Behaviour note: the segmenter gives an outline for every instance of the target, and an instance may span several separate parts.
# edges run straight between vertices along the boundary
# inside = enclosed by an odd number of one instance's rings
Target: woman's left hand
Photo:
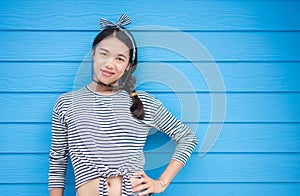
[[[137,172],[132,175],[134,176],[138,176],[142,177],[138,179],[132,181],[132,189],[133,193],[142,192],[138,195],[140,196],[143,196],[152,193],[161,193],[164,191],[162,186],[160,182],[149,177],[143,172]]]

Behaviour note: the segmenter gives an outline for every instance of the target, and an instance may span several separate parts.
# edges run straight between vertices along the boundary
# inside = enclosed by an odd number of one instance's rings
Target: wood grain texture
[[[91,75],[89,63],[82,63],[89,53],[93,39],[99,31],[99,18],[103,17],[114,21],[125,11],[132,19],[133,23],[129,27],[136,38],[139,48],[139,56],[140,66],[136,73],[137,81],[148,81],[137,83],[139,89],[148,91],[161,100],[172,113],[187,124],[196,132],[199,142],[190,160],[163,195],[290,195],[300,195],[300,113],[300,64],[300,25],[299,21],[300,1],[284,0],[236,1],[179,0],[172,2],[155,0],[151,1],[105,1],[91,0],[87,2],[61,1],[56,0],[50,1],[11,0],[0,2],[0,144],[0,183],[1,195],[28,195],[28,189],[31,195],[47,195],[48,155],[51,139],[51,120],[52,108],[57,98],[63,93],[85,85]],[[174,145],[167,136],[152,130],[145,147],[147,173],[155,179],[160,175],[169,159]],[[227,105],[223,128],[215,145],[206,156],[200,157],[198,152],[211,121],[212,97],[226,93]],[[68,165],[65,196],[75,195],[74,176],[71,165]],[[212,88],[211,82],[220,79],[221,74],[224,88]],[[217,120],[212,120],[213,124],[223,124]],[[215,64],[218,70],[206,71],[215,69]]]
[[[300,125],[299,123],[225,123],[216,143],[210,152],[219,153],[240,153],[244,152],[251,153],[300,153],[300,137],[299,133]],[[49,153],[51,142],[51,123],[0,123],[0,153],[7,154],[11,153],[16,154],[40,153],[45,154]],[[152,151],[164,153],[169,153],[173,151],[173,143],[169,149],[161,148],[161,147],[169,142],[170,138],[154,129],[149,136],[145,146],[145,151]],[[186,123],[196,134],[200,145],[201,144],[208,129],[208,123],[195,124],[193,123]],[[195,148],[194,152],[199,152],[199,145]]]
[[[251,196],[255,195],[259,196],[270,195],[278,196],[283,195],[295,196],[299,195],[300,191],[300,187],[299,183],[171,183],[168,189],[161,195],[165,196],[170,195],[191,195],[196,196],[209,195],[213,196],[226,195],[238,195]],[[32,191],[31,196],[48,195],[47,184],[45,183],[36,184],[32,183],[33,184],[1,184],[0,188],[6,191],[1,195],[6,196],[10,196],[13,194],[20,196],[28,196],[27,191],[30,190]],[[75,191],[74,184],[71,183],[66,185],[65,196],[75,196]]]
[[[22,29],[31,30],[98,30],[100,16],[113,20],[117,20],[120,15],[125,12],[132,18],[133,22],[132,26],[151,25],[155,25],[168,26],[179,29],[200,30],[206,31],[207,30],[299,30],[300,26],[298,21],[300,2],[291,0],[285,1],[270,0],[254,1],[223,1],[219,0],[209,1],[202,0],[198,1],[190,0],[179,0],[171,2],[155,0],[151,1],[141,1],[137,0],[127,1],[121,1],[114,0],[107,2],[93,0],[83,3],[75,2],[70,0],[62,1],[57,0],[51,1],[33,1],[27,0],[23,1],[13,0],[1,2],[0,13],[5,19],[0,21],[0,30],[18,30]]]
[[[73,62],[0,62],[0,72],[5,74],[0,74],[0,92],[55,92],[60,93],[73,90],[76,83],[76,78],[82,78],[89,82],[91,78],[91,63]],[[225,87],[226,92],[300,92],[299,77],[300,79],[300,62],[216,62]],[[211,74],[204,75],[201,71],[208,69],[214,64],[206,63],[194,64],[191,62],[166,62],[162,63],[156,62],[140,62],[135,75],[138,82],[137,88],[143,90],[150,92],[168,92],[173,91],[166,86],[179,83],[183,80],[190,83],[190,89],[183,86],[177,85],[176,92],[187,92],[191,89],[196,92],[210,92],[206,80],[216,80],[218,76]],[[184,75],[182,79],[174,79],[171,71],[161,72],[160,69],[165,70],[167,68],[178,74]],[[158,75],[168,82],[164,85],[160,85],[160,80],[156,81],[152,79]],[[138,83],[141,80],[152,80],[152,82],[144,83]]]
[[[225,122],[299,122],[300,102],[299,104],[300,94],[298,93],[267,93],[230,93],[226,95],[226,115]],[[54,93],[2,93],[0,99],[0,110],[1,114],[6,114],[0,116],[0,122],[51,122],[52,108],[60,94]],[[198,93],[194,94],[188,93],[153,93],[153,95],[163,102],[166,108],[170,110],[176,117],[186,122],[210,122],[211,114],[211,95],[207,93]],[[191,99],[192,95],[196,95],[195,99]],[[200,115],[199,119],[196,119],[198,112]],[[217,102],[221,100],[216,100]]]
[[[141,31],[133,33],[139,47],[139,61],[223,61],[300,61],[300,32],[220,32],[170,32]],[[0,44],[4,49],[0,54],[0,61],[82,61],[90,51],[93,39],[98,32],[64,31],[0,31]],[[197,47],[197,50],[190,49]],[[151,48],[148,44],[152,44]]]
[[[188,182],[192,183],[199,182],[266,182],[292,182],[294,183],[299,182],[300,160],[299,154],[290,153],[284,154],[264,153],[252,154],[242,153],[208,154],[204,157],[200,157],[197,153],[192,155],[187,164],[175,178],[173,182]],[[47,183],[48,161],[48,154],[2,154],[0,157],[1,162],[4,163],[3,168],[0,172],[0,183]],[[147,162],[145,167],[149,167],[151,164],[160,165],[161,167],[146,171],[150,176],[158,178],[164,167],[165,161],[158,159],[164,155],[160,153],[147,153],[145,154]],[[67,182],[74,182],[74,175],[71,167],[69,164],[67,174]],[[22,160],[22,164],[20,164],[20,159]],[[147,159],[151,157],[151,161]],[[196,170],[193,168],[201,168]]]

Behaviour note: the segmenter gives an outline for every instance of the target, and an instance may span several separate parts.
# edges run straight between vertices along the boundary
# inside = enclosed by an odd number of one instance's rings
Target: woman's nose
[[[108,68],[113,68],[115,63],[115,62],[114,58],[109,58],[106,63],[105,67]]]

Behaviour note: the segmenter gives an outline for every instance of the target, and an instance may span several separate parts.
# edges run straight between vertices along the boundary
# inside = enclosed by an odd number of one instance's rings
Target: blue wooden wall
[[[98,31],[99,17],[116,20],[124,11],[131,17],[134,23],[130,26],[159,25],[177,29],[193,37],[208,50],[222,75],[226,91],[222,92],[210,92],[201,75],[194,72],[192,63],[180,55],[157,48],[141,48],[139,55],[140,61],[155,64],[162,62],[184,74],[195,90],[191,91],[174,92],[170,89],[158,84],[139,87],[148,91],[159,98],[180,119],[181,107],[176,95],[181,94],[187,97],[196,94],[201,110],[199,120],[184,120],[190,126],[199,125],[196,131],[200,144],[195,150],[190,160],[163,195],[300,195],[300,21],[300,1],[275,0],[247,1],[232,0],[228,1],[217,0],[203,1],[189,0],[163,1],[159,0],[145,1],[77,1],[54,1],[11,0],[0,2],[0,82],[0,183],[1,195],[47,195],[48,155],[51,138],[51,111],[56,99],[60,94],[72,90],[78,69],[85,56],[89,51],[92,40]],[[226,93],[227,108],[225,121],[221,134],[212,150],[204,156],[199,156],[199,149],[209,123],[224,123],[222,122],[210,122],[210,96],[215,93]],[[74,182],[71,168],[69,166],[66,195],[74,195]],[[157,32],[170,35],[175,32],[153,29],[145,31],[133,31],[134,35],[138,37]],[[147,144],[148,150],[155,149],[155,145],[168,141],[162,136],[164,140],[156,141],[155,133],[152,143]],[[160,167],[148,171],[149,175],[157,178],[164,167]],[[176,78],[162,72],[161,77],[176,82]],[[166,152],[157,151],[151,156],[157,160]],[[197,113],[197,108],[190,107],[188,116]],[[137,78],[147,77],[147,73],[137,72]]]

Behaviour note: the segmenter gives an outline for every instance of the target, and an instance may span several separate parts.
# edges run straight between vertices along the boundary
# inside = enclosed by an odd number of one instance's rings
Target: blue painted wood
[[[201,114],[199,119],[192,118],[197,109],[193,103],[186,105],[187,109],[181,117],[180,99],[171,91],[173,83],[182,84],[180,79],[175,80],[172,74],[161,74],[168,82],[164,85],[153,83],[142,84],[138,88],[150,91],[162,101],[170,111],[193,127],[199,124],[197,135],[202,143],[210,118],[210,94],[203,77],[191,65],[190,60],[180,55],[188,53],[196,57],[191,60],[204,61],[216,61],[222,74],[227,93],[227,114],[223,130],[211,153],[204,157],[198,157],[199,145],[195,150],[192,158],[163,195],[299,195],[299,179],[300,175],[299,154],[299,100],[300,24],[298,20],[300,11],[300,1],[265,0],[259,1],[187,1],[181,0],[173,2],[152,1],[108,2],[92,0],[87,3],[75,3],[71,1],[25,1],[12,0],[0,2],[0,42],[1,46],[0,61],[0,181],[1,194],[18,195],[27,194],[30,189],[37,195],[47,195],[48,150],[50,145],[51,131],[51,109],[56,99],[61,93],[71,90],[78,66],[88,52],[93,38],[98,33],[99,17],[117,19],[121,13],[126,12],[132,17],[133,23],[130,29],[146,25],[161,25],[183,30],[206,48],[213,58],[205,58],[190,44],[180,46],[181,50],[175,47],[186,42],[179,39],[175,32],[157,32],[158,26],[142,31],[133,31],[140,47],[139,58],[143,63],[157,64],[162,61],[188,78],[194,89],[177,89],[177,95],[184,91],[182,99],[190,102],[193,94],[197,91]],[[167,137],[156,134],[150,136],[145,149],[147,153],[147,169],[161,161],[161,165],[168,161],[169,151],[158,147],[168,141]],[[68,171],[66,195],[74,195],[72,167],[68,166]],[[147,41],[157,46],[165,40],[176,45],[166,47],[175,51],[166,50],[161,47],[144,47]],[[137,78],[153,77],[156,70],[144,71],[140,69],[137,73]],[[149,176],[158,177],[164,168],[160,167],[154,170],[148,170]]]
[[[181,40],[182,32],[158,32],[150,31],[140,32],[133,32],[140,50],[139,55],[141,61],[236,61],[300,61],[300,32],[297,31],[293,32],[188,32]],[[49,31],[0,31],[0,44],[4,49],[0,54],[0,61],[82,61],[87,54],[89,54],[92,42],[98,32]],[[205,51],[193,50],[196,46]],[[151,42],[155,47],[145,47]],[[206,49],[212,58],[204,54]],[[193,36],[193,40],[187,41],[189,36]],[[189,60],[181,55],[189,55]],[[161,43],[165,43],[169,46],[161,46]]]
[[[254,196],[252,195],[261,196],[267,195],[278,196],[286,195],[293,196],[298,196],[300,193],[300,183],[171,183],[168,189],[161,195],[164,196],[175,195],[191,195],[196,196],[209,195],[213,196],[226,195],[231,195]],[[33,196],[48,195],[47,184],[33,184],[0,184],[0,188],[5,191],[1,196],[9,196],[13,195],[24,196],[28,196],[28,190],[30,190],[30,195]],[[65,196],[75,196],[75,191],[74,184],[67,184],[65,192]]]
[[[268,153],[232,153],[208,154],[202,158],[197,153],[192,155],[191,159],[176,177],[175,177],[173,182],[187,182],[191,183],[200,182],[257,182],[274,182],[278,183],[283,182],[299,182],[300,178],[300,166],[299,164],[300,158],[299,154],[291,153],[280,154]],[[0,183],[19,183],[47,183],[48,159],[48,154],[1,154],[0,159],[3,165],[2,169],[0,172]],[[158,168],[147,170],[147,174],[152,177],[158,178],[167,163],[160,159],[165,155],[158,153],[146,153],[146,159],[147,163],[145,167],[149,168],[154,165],[159,166]],[[72,172],[71,166],[69,164],[67,174],[67,182],[74,182],[74,175]],[[20,160],[22,160],[22,164],[20,164]]]
[[[31,30],[85,30],[98,29],[99,17],[105,17],[111,20],[116,20],[124,12],[131,16],[134,26],[149,25],[154,25],[169,26],[180,29],[205,30],[299,30],[300,26],[298,21],[300,2],[291,0],[280,1],[274,0],[248,1],[206,1],[178,0],[173,2],[154,0],[150,2],[137,0],[127,1],[121,1],[113,0],[108,2],[93,0],[83,3],[75,2],[70,0],[62,1],[57,0],[51,1],[40,1],[38,2],[27,0],[20,1],[16,0],[2,1],[0,5],[0,14],[6,19],[0,21],[0,29],[3,30],[11,29],[16,30],[22,29]]]
[[[225,123],[218,139],[211,152],[241,152],[250,152],[255,153],[266,152],[270,153],[274,152],[287,153],[300,153],[300,136],[299,134],[300,124],[298,123]],[[25,154],[30,153],[40,153],[47,154],[49,151],[51,140],[51,123],[0,123],[0,153],[8,154],[10,153],[14,154],[19,153]],[[167,152],[171,152],[172,149],[159,148],[163,145],[169,142],[169,138],[158,132],[155,131],[150,134],[145,147],[145,151]],[[199,143],[201,144],[207,131],[208,123],[196,124],[186,123],[192,128],[198,128],[195,130]],[[199,145],[195,148],[194,152],[199,152]]]
[[[28,183],[21,184],[17,184],[11,183],[13,184],[0,184],[0,188],[6,192],[2,193],[1,192],[1,196],[9,196],[13,195],[24,196],[28,196],[30,193],[30,196],[34,196],[49,195],[48,186],[48,184],[46,183],[32,183],[26,184]],[[76,194],[75,187],[74,183],[70,183],[72,184],[67,184],[65,188],[65,192],[64,196],[75,196]]]
[[[226,96],[227,105],[226,106],[226,115],[225,122],[300,122],[300,113],[300,93],[228,93]],[[0,100],[0,113],[5,115],[0,115],[0,122],[51,122],[52,108],[56,100],[60,94],[56,93],[1,93]],[[196,93],[195,99],[191,99],[195,93],[153,93],[153,95],[163,102],[164,105],[178,118],[186,122],[209,122],[211,117],[211,110],[210,105],[212,102],[210,93]],[[197,119],[197,114],[200,115]]]
[[[263,196],[268,195],[279,196],[286,195],[295,196],[299,195],[300,191],[300,187],[299,183],[190,183],[192,184],[186,183],[172,183],[163,195],[191,195],[196,196],[209,195],[211,196],[228,195],[254,196],[253,195],[259,196]]]
[[[91,75],[90,69],[91,63],[81,64],[81,62],[0,62],[0,73],[6,73],[0,75],[0,92],[59,92],[72,91],[76,82],[75,78],[83,78],[89,82]],[[300,92],[299,80],[300,76],[300,62],[216,62],[227,92]],[[162,78],[170,83],[180,83],[182,79],[174,78],[170,71],[162,72],[155,67],[159,67],[164,70],[169,69],[176,73],[180,74],[184,76],[184,80],[190,82],[192,88],[197,92],[209,92],[205,79],[211,78],[216,79],[216,75],[204,75],[201,71],[208,69],[213,65],[210,63],[203,63],[199,65],[186,62],[167,62],[163,63],[153,62],[140,62],[135,74],[137,81],[146,80],[151,80],[158,75]],[[137,88],[152,92],[165,92],[171,90],[160,84],[158,82],[139,84]],[[185,92],[190,90],[177,84],[176,92]]]
[[[275,182],[279,183],[290,182],[299,182],[300,170],[299,157],[300,159],[299,153],[212,153],[202,157],[197,154],[193,154],[190,159],[180,173],[174,178],[173,182],[186,182],[190,183],[201,182],[228,182],[226,183],[235,182]],[[162,158],[162,155],[158,153],[154,153],[150,154],[146,154],[146,158],[148,161],[146,168],[154,164]],[[165,167],[159,167],[161,168],[153,169],[148,171],[149,175],[153,177],[160,175],[164,168]],[[147,158],[151,158],[149,161]]]

